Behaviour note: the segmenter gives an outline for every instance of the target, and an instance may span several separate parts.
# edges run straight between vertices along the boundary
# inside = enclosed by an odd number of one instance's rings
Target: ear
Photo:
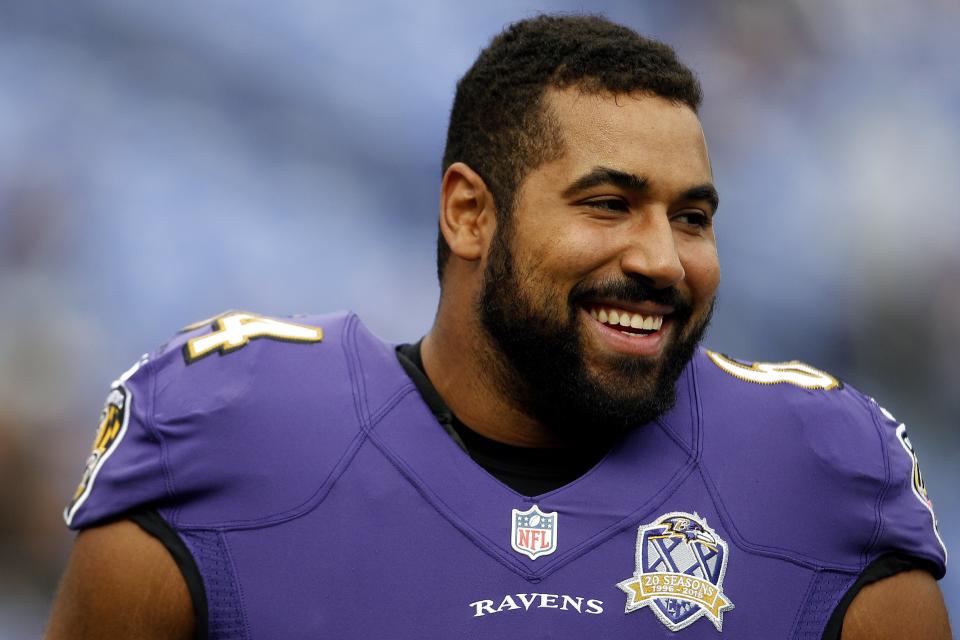
[[[444,174],[441,186],[440,211],[440,228],[452,254],[465,260],[472,261],[478,260],[483,256],[495,229],[495,220],[493,199],[482,178],[465,163],[457,162],[450,165]]]

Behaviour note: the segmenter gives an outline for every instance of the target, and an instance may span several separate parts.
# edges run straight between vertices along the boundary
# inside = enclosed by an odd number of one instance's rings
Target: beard
[[[566,297],[543,288],[543,279],[530,268],[520,273],[510,246],[510,229],[502,226],[493,238],[477,310],[483,327],[500,356],[487,359],[498,388],[519,410],[557,433],[566,441],[609,441],[660,417],[675,405],[677,380],[695,353],[711,320],[715,299],[711,299],[706,310],[695,319],[693,304],[673,287],[656,289],[642,279],[626,277],[611,281],[576,284]],[[586,359],[579,318],[583,304],[592,298],[671,305],[674,336],[658,359],[644,358],[622,354],[605,357],[601,371],[591,372]]]

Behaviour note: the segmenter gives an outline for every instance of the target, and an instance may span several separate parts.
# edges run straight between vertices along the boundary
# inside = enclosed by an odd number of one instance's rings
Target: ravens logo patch
[[[123,438],[128,424],[131,395],[128,389],[119,381],[112,388],[101,411],[99,424],[91,452],[87,459],[82,478],[64,512],[64,518],[69,524],[77,510],[86,499],[89,494],[98,471]]]

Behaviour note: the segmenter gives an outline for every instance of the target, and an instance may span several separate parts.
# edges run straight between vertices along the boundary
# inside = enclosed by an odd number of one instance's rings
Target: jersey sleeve
[[[116,518],[137,507],[163,500],[166,495],[160,443],[152,432],[151,421],[153,376],[151,359],[145,354],[137,363],[112,383],[101,413],[91,452],[86,461],[81,480],[64,511],[64,519],[71,529],[80,529]]]
[[[230,312],[184,329],[112,384],[81,482],[64,513],[68,526],[81,529],[147,509],[155,510],[172,526],[182,529],[258,525],[301,515],[318,504],[364,438],[357,407],[351,360],[353,315],[338,314],[290,319],[269,318],[246,312]]]
[[[879,511],[880,526],[877,539],[871,554],[876,557],[891,553],[903,553],[925,561],[929,570],[938,580],[946,571],[947,551],[940,535],[932,501],[928,495],[920,469],[917,454],[907,434],[906,425],[895,418],[872,399],[867,400],[881,434],[888,477],[886,487],[880,498]]]
[[[699,370],[698,379],[703,406],[702,463],[744,543],[758,549],[773,549],[797,560],[828,570],[859,572],[883,555],[898,554],[919,560],[937,578],[945,573],[946,554],[935,528],[934,519],[906,428],[854,387],[804,363],[745,363],[708,351],[709,365]]]

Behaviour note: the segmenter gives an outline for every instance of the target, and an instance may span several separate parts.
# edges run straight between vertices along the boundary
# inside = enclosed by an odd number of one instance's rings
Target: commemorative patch
[[[704,615],[722,632],[723,613],[732,609],[734,605],[723,591],[723,581],[728,557],[728,545],[706,524],[706,520],[695,513],[673,512],[660,516],[657,520],[638,528],[636,550],[636,569],[632,577],[616,585],[627,594],[625,613],[631,613],[647,606],[670,631],[680,631]]]
[[[84,472],[72,498],[64,511],[64,519],[69,526],[75,514],[88,497],[99,470],[120,443],[127,431],[132,395],[124,383],[148,360],[145,354],[138,362],[113,383],[101,412],[98,426],[91,452],[86,461]]]
[[[514,550],[532,559],[551,554],[557,549],[557,512],[546,513],[540,510],[536,504],[526,511],[512,510],[511,544]]]

